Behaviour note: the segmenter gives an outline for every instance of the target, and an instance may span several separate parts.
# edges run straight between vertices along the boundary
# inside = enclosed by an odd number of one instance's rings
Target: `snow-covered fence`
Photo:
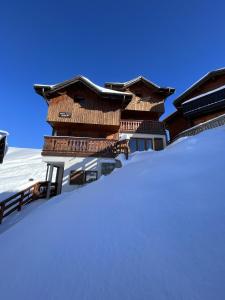
[[[20,211],[22,207],[23,206],[37,199],[44,198],[46,197],[47,188],[48,182],[46,181],[44,182],[38,182],[27,188],[19,192],[0,202],[0,223],[1,225],[3,219],[15,211]],[[52,182],[51,195],[55,195],[56,187],[57,186],[53,183]]]

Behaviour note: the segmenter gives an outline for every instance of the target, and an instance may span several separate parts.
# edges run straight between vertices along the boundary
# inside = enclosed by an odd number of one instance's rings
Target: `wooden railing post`
[[[2,224],[2,222],[4,215],[4,210],[5,204],[4,203],[0,203],[0,224]]]

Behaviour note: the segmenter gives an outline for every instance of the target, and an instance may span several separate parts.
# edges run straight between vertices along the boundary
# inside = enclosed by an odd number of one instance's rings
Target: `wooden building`
[[[46,85],[38,84],[34,85],[35,91],[45,99],[48,106],[48,110],[47,121],[52,128],[52,136],[46,136],[42,153],[44,161],[48,164],[47,178],[49,182],[56,180],[59,194],[62,186],[64,190],[69,190],[73,187],[96,179],[103,174],[109,174],[119,163],[115,157],[121,152],[132,152],[137,150],[142,151],[150,149],[159,150],[163,149],[166,144],[166,140],[164,124],[159,121],[159,117],[164,113],[164,100],[175,91],[171,88],[161,88],[150,81],[142,77],[138,77],[130,81],[123,83],[106,83],[104,88],[95,84],[83,76],[78,76],[74,78],[55,85]]]
[[[207,122],[211,122],[213,127],[213,122],[217,124],[223,124],[223,122],[218,122],[217,119],[221,116],[225,114],[225,68],[221,69],[215,70],[208,73],[195,83],[177,98],[173,101],[176,108],[176,111],[165,119],[164,121],[168,130],[169,130],[171,140],[173,140],[177,137],[181,136],[184,131],[187,135],[189,131],[191,134],[199,131],[197,127],[202,126]],[[188,130],[196,127],[196,131],[192,130],[188,131]]]
[[[0,129],[0,163],[3,163],[3,160],[5,155],[7,151],[7,139],[8,133],[5,131],[1,131]]]

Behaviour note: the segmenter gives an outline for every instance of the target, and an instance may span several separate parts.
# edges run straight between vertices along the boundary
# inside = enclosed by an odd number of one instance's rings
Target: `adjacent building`
[[[170,133],[170,139],[173,140],[182,135],[190,135],[195,134],[205,129],[221,125],[225,123],[225,117],[223,116],[225,113],[225,68],[220,69],[209,72],[196,82],[177,98],[173,102],[176,108],[176,111],[164,120],[166,126]]]
[[[167,97],[174,93],[174,88],[161,87],[141,76],[123,83],[113,82],[107,82],[103,88],[83,76],[78,76],[74,78],[55,85],[46,85],[38,84],[34,85],[35,91],[45,99],[48,106],[47,121],[52,128],[52,136],[44,136],[43,159],[48,165],[46,178],[49,182],[49,196],[51,183],[55,182],[59,194],[62,189],[66,191],[85,183],[95,180],[101,176],[109,174],[115,167],[119,167],[120,163],[116,157],[120,152],[128,156],[128,152],[150,150],[162,150],[166,145],[166,136],[164,124],[158,120],[164,112],[164,102]]]

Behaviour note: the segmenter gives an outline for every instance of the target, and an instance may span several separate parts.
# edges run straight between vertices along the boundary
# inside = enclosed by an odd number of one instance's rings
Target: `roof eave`
[[[213,76],[217,76],[221,74],[225,74],[225,68],[221,68],[221,69],[214,70],[207,73],[196,82],[193,84],[187,89],[177,98],[173,101],[173,103],[175,107],[179,107],[179,106],[184,98],[186,96],[195,89],[205,82],[210,78],[213,78]]]

